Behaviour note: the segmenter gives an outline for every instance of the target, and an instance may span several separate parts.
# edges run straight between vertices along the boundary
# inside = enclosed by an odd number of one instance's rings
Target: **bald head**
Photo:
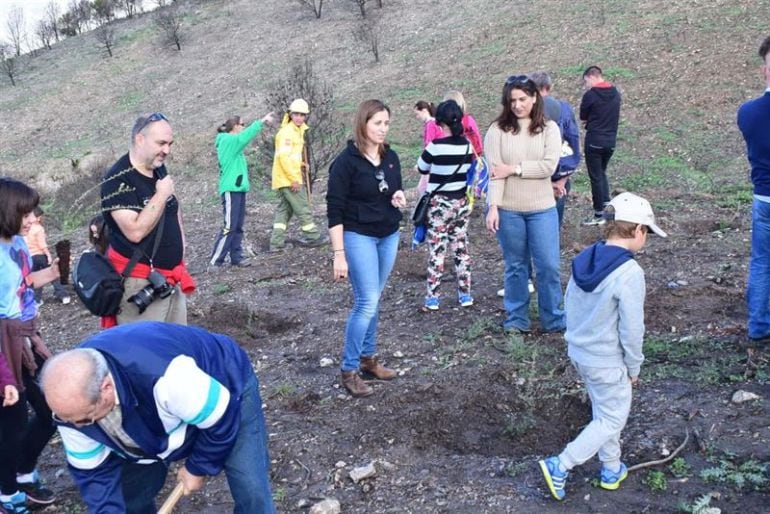
[[[109,373],[106,361],[98,351],[88,348],[79,348],[56,355],[47,361],[41,373],[40,382],[47,402],[52,411],[60,418],[66,420],[81,420],[84,412],[88,412],[92,407],[98,403],[101,397],[105,380]]]

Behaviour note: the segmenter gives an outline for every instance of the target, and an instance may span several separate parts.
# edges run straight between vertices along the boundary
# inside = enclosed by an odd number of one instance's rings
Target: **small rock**
[[[591,495],[590,494],[586,494],[584,497],[584,501],[589,502],[587,501],[591,501],[590,500]]]
[[[327,498],[322,501],[313,505],[309,510],[309,514],[339,514],[341,510],[340,502],[334,498]]]
[[[374,464],[370,462],[370,463],[364,466],[355,468],[348,474],[355,484],[364,479],[372,477],[376,475],[376,470]]]
[[[680,286],[684,287],[689,285],[688,281],[684,280],[677,280],[676,283]]]
[[[736,404],[740,404],[746,402],[760,399],[760,396],[754,393],[742,390],[737,390],[733,395],[731,401]]]
[[[324,368],[331,367],[334,363],[333,359],[326,357],[320,359],[320,367]]]
[[[388,461],[380,459],[378,462],[385,470],[389,471],[393,471],[396,467],[396,466]],[[392,444],[392,442],[389,443]]]
[[[402,358],[404,357],[404,353],[401,351],[397,351],[393,353],[393,357],[398,358]]]
[[[704,514],[721,514],[721,509],[716,507],[706,507],[706,508],[699,511],[699,513]]]
[[[347,465],[345,461],[340,460],[335,463],[335,468],[339,469],[342,468],[346,467]]]
[[[662,447],[660,451],[661,456],[666,457],[671,453],[666,447]]]
[[[297,503],[297,508],[300,509],[305,509],[311,506],[311,503],[309,499],[303,498],[304,499],[300,499]]]

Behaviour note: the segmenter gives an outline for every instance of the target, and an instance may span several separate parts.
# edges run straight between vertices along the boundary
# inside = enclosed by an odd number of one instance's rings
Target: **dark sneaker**
[[[625,464],[621,463],[619,470],[616,473],[603,466],[601,470],[600,481],[600,487],[607,490],[615,490],[619,488],[621,482],[627,478],[627,468]]]
[[[8,501],[0,501],[0,504],[5,511],[10,514],[29,514],[29,511],[26,506],[26,501],[27,497],[23,491],[19,491],[12,495]]]
[[[44,486],[39,481],[32,484],[19,484],[19,487],[22,492],[26,493],[27,500],[31,503],[42,505],[48,505],[53,503],[56,499],[55,495],[51,490]]]
[[[232,263],[232,266],[244,268],[246,267],[250,267],[252,264],[251,260],[248,258],[243,258],[243,259],[236,263]]]
[[[543,475],[549,490],[554,498],[561,501],[565,496],[565,489],[566,480],[569,474],[567,471],[562,472],[559,468],[559,457],[553,456],[539,461],[539,466]]]
[[[314,239],[309,238],[303,235],[297,238],[297,243],[302,246],[309,247],[318,247],[327,244],[329,240],[328,236],[320,236]]]

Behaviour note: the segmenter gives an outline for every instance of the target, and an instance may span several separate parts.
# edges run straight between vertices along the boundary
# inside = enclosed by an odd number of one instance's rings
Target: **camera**
[[[137,307],[141,315],[151,303],[157,298],[166,298],[175,292],[174,287],[168,283],[163,275],[155,270],[152,270],[147,279],[151,282],[135,294],[128,298],[128,302],[133,303]]]

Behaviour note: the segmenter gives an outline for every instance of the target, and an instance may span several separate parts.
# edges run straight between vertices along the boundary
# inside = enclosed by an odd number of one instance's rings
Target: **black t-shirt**
[[[118,160],[106,174],[101,189],[101,206],[105,221],[109,228],[110,244],[117,252],[128,258],[132,256],[136,246],[126,238],[111,215],[111,211],[126,209],[140,212],[156,192],[155,185],[158,179],[166,176],[165,165],[154,170],[154,176],[150,178],[143,175],[131,166],[128,153]],[[162,237],[153,261],[155,267],[163,269],[171,269],[181,263],[183,255],[182,235],[178,219],[179,206],[176,198],[173,194],[167,199]],[[144,252],[139,262],[149,264],[155,241],[156,228],[139,243]]]

